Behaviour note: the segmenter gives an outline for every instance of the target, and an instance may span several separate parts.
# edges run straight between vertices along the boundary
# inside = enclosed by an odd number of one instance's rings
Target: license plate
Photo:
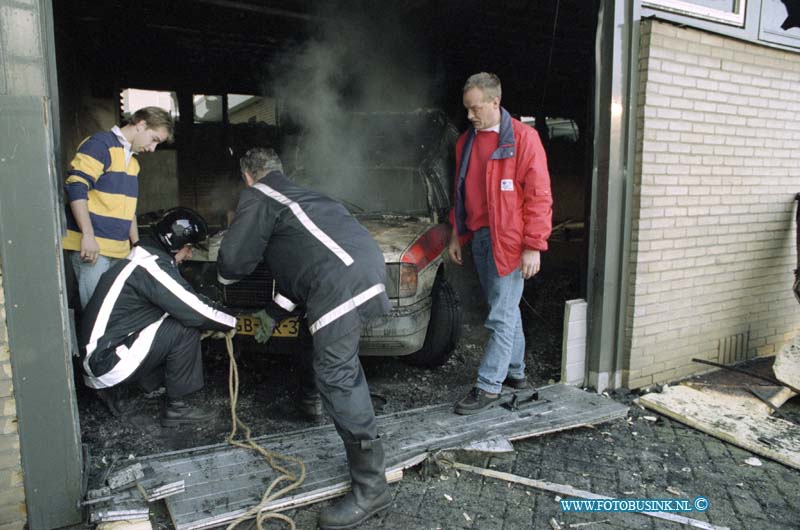
[[[295,338],[299,336],[299,329],[300,323],[298,317],[289,317],[279,322],[277,326],[273,329],[272,337],[285,338]],[[257,330],[260,326],[260,320],[247,316],[239,316],[237,319],[237,334],[243,335],[254,336]]]

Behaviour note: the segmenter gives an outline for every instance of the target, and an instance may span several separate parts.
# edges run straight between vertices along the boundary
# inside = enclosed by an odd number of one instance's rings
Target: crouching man
[[[389,301],[385,291],[385,266],[382,252],[368,231],[339,203],[321,194],[297,186],[284,177],[281,161],[273,149],[252,148],[239,160],[242,174],[248,186],[241,194],[234,219],[221,245],[217,263],[220,283],[229,284],[250,274],[263,259],[274,276],[277,287],[273,301],[290,312],[296,303],[304,307],[313,341],[312,363],[315,381],[324,405],[345,445],[352,483],[352,491],[337,503],[322,510],[318,525],[324,529],[350,529],[374,514],[390,506],[392,498],[385,479],[384,453],[365,376],[358,355],[362,322],[389,312]]]
[[[202,388],[204,383],[200,342],[201,330],[229,331],[235,328],[236,319],[197,295],[180,275],[177,265],[191,256],[192,246],[205,239],[207,228],[202,218],[190,209],[176,208],[167,212],[157,223],[155,234],[142,240],[125,259],[119,261],[103,274],[84,312],[81,329],[82,361],[85,385],[95,389],[113,412],[120,410],[112,389],[123,382],[135,382],[148,392],[165,385],[167,402],[161,421],[162,426],[175,426],[206,421],[214,416],[214,412],[190,406],[183,398]]]

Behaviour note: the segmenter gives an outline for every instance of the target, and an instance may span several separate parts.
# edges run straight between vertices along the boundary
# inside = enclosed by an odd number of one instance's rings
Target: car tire
[[[462,316],[460,302],[455,291],[449,283],[440,275],[435,281],[432,291],[432,309],[424,343],[421,349],[402,358],[408,363],[420,367],[437,367],[446,364],[456,345],[460,336]]]

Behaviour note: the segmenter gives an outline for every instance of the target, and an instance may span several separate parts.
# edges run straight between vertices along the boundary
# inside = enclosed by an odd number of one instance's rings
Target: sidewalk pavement
[[[502,471],[529,478],[562,484],[616,498],[685,498],[706,497],[711,505],[706,512],[687,512],[680,515],[734,529],[760,530],[800,528],[800,471],[759,457],[760,467],[745,462],[756,455],[633,404],[634,395],[623,392],[610,396],[630,406],[629,417],[592,428],[583,428],[514,442],[514,454],[495,456],[459,454],[459,462]],[[580,528],[590,530],[630,528],[644,529],[681,528],[679,524],[635,513],[563,513],[555,494],[469,473],[425,464],[406,471],[403,481],[391,486],[395,501],[389,510],[360,526],[364,530],[470,529],[501,530]],[[290,512],[299,529],[314,529],[322,503]],[[800,417],[800,398],[796,398],[780,408],[797,422]]]

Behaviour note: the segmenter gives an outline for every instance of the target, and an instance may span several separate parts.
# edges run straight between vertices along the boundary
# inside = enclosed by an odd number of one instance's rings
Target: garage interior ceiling
[[[268,92],[270,65],[291,62],[305,42],[366,31],[361,52],[366,59],[394,40],[393,53],[407,61],[410,55],[433,82],[430,104],[460,111],[460,88],[468,75],[483,70],[496,72],[504,83],[503,105],[519,114],[581,117],[587,113],[594,67],[594,41],[597,13],[596,2],[584,0],[506,0],[502,2],[409,0],[394,2],[339,2],[313,2],[294,0],[135,0],[74,0],[53,2],[58,46],[69,47],[76,70],[90,73],[97,92],[128,86],[157,89],[191,88],[196,93],[217,91]]]

